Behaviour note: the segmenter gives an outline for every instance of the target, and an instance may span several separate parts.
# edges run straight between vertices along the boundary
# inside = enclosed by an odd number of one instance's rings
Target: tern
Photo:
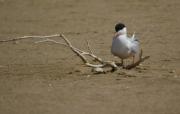
[[[140,55],[141,51],[140,49],[140,45],[139,41],[135,38],[135,33],[131,36],[133,37],[128,37],[127,34],[127,30],[126,26],[122,23],[119,23],[115,25],[115,34],[113,38],[111,49],[111,53],[115,56],[119,57],[121,59],[121,63],[124,68],[124,61],[122,60],[127,59],[131,57],[133,58],[133,63],[131,64],[133,64],[138,60],[140,59]]]

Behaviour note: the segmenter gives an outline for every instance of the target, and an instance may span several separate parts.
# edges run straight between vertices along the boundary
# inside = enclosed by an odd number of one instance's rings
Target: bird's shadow
[[[122,68],[126,69],[130,70],[130,69],[134,68],[140,64],[141,63],[145,61],[145,60],[150,58],[150,56],[144,56],[146,57],[142,57],[140,60],[133,64],[128,65]]]
[[[118,67],[122,67],[124,69],[128,69],[129,70],[136,67],[137,66],[141,63],[145,61],[145,60],[150,58],[150,56],[148,56],[142,57],[143,52],[141,48],[141,51],[139,55],[140,59],[136,62],[132,64],[125,66],[124,67],[122,63],[115,63]]]

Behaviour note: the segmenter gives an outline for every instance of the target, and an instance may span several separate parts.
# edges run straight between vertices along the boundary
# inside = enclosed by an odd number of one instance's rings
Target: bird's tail
[[[135,39],[135,32],[134,32],[131,38],[134,39]]]
[[[138,41],[137,37],[136,39],[135,36],[135,32],[134,32],[131,38],[132,41]]]

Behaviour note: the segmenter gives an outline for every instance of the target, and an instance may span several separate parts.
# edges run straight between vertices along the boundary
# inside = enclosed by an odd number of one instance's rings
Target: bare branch
[[[0,42],[7,42],[21,40],[33,38],[37,38],[42,39],[49,38],[58,37],[59,35],[60,34],[55,34],[55,35],[41,36],[25,36],[12,39],[6,40],[1,40]]]
[[[89,41],[86,39],[87,46],[89,51],[90,51],[91,54],[93,54],[93,52],[91,48],[90,49]]]
[[[95,69],[96,73],[105,73],[110,71],[114,71],[117,70],[118,66],[118,64],[112,61],[105,61],[99,57],[94,54],[93,53],[91,49],[88,41],[86,41],[88,48],[89,52],[84,51],[73,46],[69,40],[62,34],[53,34],[55,35],[39,36],[25,36],[12,39],[5,40],[1,40],[0,43],[4,42],[8,42],[20,40],[27,39],[40,39],[40,40],[33,43],[38,43],[51,42],[53,43],[62,45],[71,49],[76,55],[80,57],[80,58],[86,66],[90,67],[94,69]],[[150,57],[144,57],[146,58],[141,58],[138,62],[132,65],[128,65],[126,68],[126,69],[130,69],[140,64],[140,62],[142,62],[146,59]],[[96,60],[97,63],[98,61],[98,64],[94,64],[90,62],[89,61],[87,57],[85,56],[88,56]],[[56,38],[54,37],[58,37],[64,40],[65,42],[65,43],[57,41],[53,39],[50,38]],[[110,68],[110,70],[106,70],[103,68]]]
[[[63,45],[68,47],[68,45],[64,43],[60,42],[50,39],[46,39],[44,40],[37,41],[34,43],[38,43],[49,42],[53,42],[54,43]]]

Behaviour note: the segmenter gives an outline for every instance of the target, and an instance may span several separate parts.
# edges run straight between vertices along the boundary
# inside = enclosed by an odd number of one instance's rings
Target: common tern
[[[132,65],[133,64],[140,59],[140,56],[139,56],[141,52],[140,48],[140,44],[138,40],[135,37],[135,33],[131,36],[133,37],[128,37],[127,34],[127,30],[126,26],[122,23],[119,23],[115,25],[115,34],[113,38],[111,49],[111,51],[113,55],[119,57],[121,60],[122,66],[124,66],[124,64],[123,60],[128,58],[133,57],[133,61]]]

